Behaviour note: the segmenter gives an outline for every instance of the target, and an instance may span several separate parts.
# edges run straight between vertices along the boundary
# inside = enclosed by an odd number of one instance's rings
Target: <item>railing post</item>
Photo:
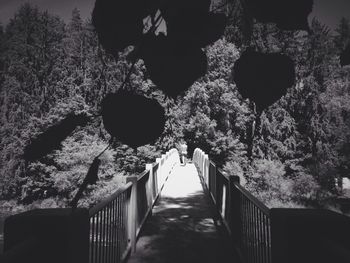
[[[200,164],[201,170],[201,174],[204,178],[203,170],[204,172],[204,154],[205,153],[201,152],[201,160]]]
[[[162,189],[163,184],[164,183],[167,172],[167,169],[165,159],[165,154],[162,154],[161,159],[162,168],[161,171],[161,187]]]
[[[148,188],[146,194],[147,194],[148,204],[151,211],[152,211],[152,205],[154,200],[153,199],[153,195],[152,186],[154,185],[153,178],[153,165],[151,164],[146,164],[146,170],[150,171],[149,172],[149,178],[147,184]]]
[[[131,243],[131,250],[133,254],[136,250],[136,237],[138,216],[137,213],[137,177],[135,176],[130,176],[126,178],[127,183],[132,181],[132,186],[128,213],[129,215],[128,219],[129,231],[129,239]]]
[[[206,153],[204,156],[204,176],[205,182],[208,188],[209,188],[209,177],[208,179],[209,175],[209,157]]]
[[[214,163],[211,163],[209,160],[209,171],[210,185],[209,190],[214,200],[214,201],[216,205],[217,200],[216,185],[216,167]]]
[[[242,238],[242,232],[241,213],[241,203],[240,196],[239,192],[235,186],[235,184],[240,184],[240,178],[237,176],[230,176],[229,179],[229,226],[234,240],[233,241],[237,244],[239,244]]]
[[[156,158],[156,163],[158,163],[158,168],[156,178],[155,176],[156,182],[156,187],[157,185],[156,194],[158,195],[160,191],[161,187],[162,170],[162,163],[161,158]]]

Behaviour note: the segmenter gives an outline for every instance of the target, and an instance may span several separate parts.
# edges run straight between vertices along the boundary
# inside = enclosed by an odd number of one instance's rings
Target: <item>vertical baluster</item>
[[[121,252],[123,256],[124,251],[128,244],[128,236],[126,232],[126,226],[127,226],[125,218],[129,217],[128,216],[127,201],[128,203],[127,197],[125,194],[124,199],[123,206],[122,223],[122,229],[123,239],[124,243]]]
[[[93,262],[94,252],[95,242],[94,244],[95,232],[95,218],[94,216],[90,218],[90,230],[91,228],[89,240],[90,240],[90,258],[89,262],[91,263]]]
[[[100,259],[99,263],[103,263],[103,258],[104,242],[103,244],[104,240],[104,215],[103,217],[104,210],[101,210],[100,215],[100,228],[101,226],[100,233]]]
[[[114,199],[112,203],[112,217],[111,226],[112,232],[111,245],[112,249],[111,254],[111,262],[113,263],[115,262],[114,257],[115,259],[115,249],[116,251],[115,242],[115,209],[116,199]]]
[[[257,262],[260,263],[261,261],[261,253],[260,248],[261,250],[260,237],[260,224],[259,211],[258,207],[254,206],[255,210],[256,219],[255,224],[256,231],[257,233],[257,241],[256,239],[257,247]]]
[[[114,217],[115,205],[115,199],[114,199],[111,205],[111,248],[110,259],[112,263],[114,262],[114,258],[115,246],[114,242],[115,238],[115,229],[114,225],[115,221]]]
[[[269,263],[267,257],[268,256],[267,251],[267,233],[266,228],[267,220],[267,216],[268,215],[264,214],[263,219],[263,223],[264,239],[264,263]]]
[[[256,222],[257,236],[257,250],[258,262],[261,263],[261,238],[260,234],[261,236],[260,225],[260,217],[259,208],[255,206],[256,214],[256,218],[257,218]]]
[[[257,237],[256,220],[257,222],[255,206],[252,202],[252,218],[253,236],[254,254],[254,262],[257,263],[258,261],[258,250],[257,241],[258,243]]]
[[[114,235],[113,244],[114,248],[113,257],[113,262],[118,262],[116,261],[117,249],[117,217],[117,202],[119,197],[117,197],[114,201],[113,208],[114,206],[113,215],[113,220],[114,218],[113,225],[113,231]]]
[[[260,225],[259,208],[256,206],[255,205],[256,223],[255,223],[257,234],[257,255],[258,259],[257,262],[260,263],[261,261],[261,244],[260,240],[261,242],[260,233],[261,235],[260,229]]]
[[[108,210],[108,262],[112,263],[111,258],[111,253],[113,249],[112,244],[112,212],[112,201],[109,205]]]
[[[89,221],[89,262],[93,261],[92,260],[92,253],[93,244],[92,240],[93,232],[92,220],[93,220],[90,216]]]
[[[98,214],[95,214],[94,216],[96,225],[96,229],[95,232],[96,230],[95,242],[94,255],[95,253],[94,259],[94,263],[97,263],[98,257],[98,246],[99,242],[98,244],[99,232],[99,225]]]
[[[119,257],[120,251],[119,253],[120,245],[120,240],[119,223],[119,212],[120,210],[119,205],[121,196],[118,196],[116,204],[116,250],[115,261],[118,262],[119,262]]]
[[[240,242],[240,246],[241,250],[245,257],[246,253],[245,248],[246,232],[246,228],[245,213],[245,207],[244,203],[245,199],[241,192],[240,193],[239,192],[240,196],[241,216],[242,228],[242,233]]]
[[[260,262],[263,263],[265,262],[264,251],[264,244],[263,227],[263,215],[260,209],[258,210],[259,214],[259,231],[260,235],[259,233],[260,245],[260,258],[261,256]]]
[[[256,263],[256,256],[255,251],[256,253],[255,246],[255,236],[254,219],[255,221],[254,214],[254,207],[252,202],[250,200],[249,204],[250,202],[250,207],[251,223],[252,238],[251,240],[252,248],[252,252],[253,262]]]
[[[124,237],[123,226],[122,227],[123,222],[123,218],[124,200],[124,194],[123,194],[119,203],[119,209],[120,207],[119,214],[119,232],[120,236],[119,241],[120,239],[119,248],[119,258],[120,262],[122,261],[122,257],[124,241]]]
[[[253,255],[253,262],[256,263],[257,263],[257,256],[256,251],[257,253],[256,244],[256,235],[255,220],[256,222],[255,213],[255,207],[253,202],[250,202],[251,208],[251,212],[252,232],[252,237]]]
[[[102,252],[103,246],[103,218],[102,216],[103,210],[102,210],[98,212],[99,220],[99,256],[98,263],[102,262],[102,258],[103,254],[102,256],[103,250]]]
[[[250,263],[254,262],[252,260],[252,255],[251,238],[251,224],[250,219],[251,221],[250,206],[250,202],[251,201],[247,200],[247,216],[248,232],[248,240],[247,244],[248,248],[248,262]]]
[[[118,245],[117,243],[118,247],[117,253],[118,251],[118,257],[117,255],[118,261],[116,262],[121,262],[121,249],[123,237],[122,238],[121,227],[121,214],[122,210],[121,206],[124,194],[120,196],[119,195],[118,202],[118,219],[117,228],[118,226],[117,233],[118,237],[117,239]]]
[[[244,197],[242,194],[243,208],[244,209],[243,214],[244,218],[242,220],[244,223],[244,241],[243,246],[244,244],[243,252],[246,259],[247,261],[248,259],[248,245],[247,247],[248,239],[248,234],[247,217],[247,208],[245,195]]]
[[[263,251],[262,234],[262,217],[261,210],[257,208],[258,216],[258,221],[259,243],[259,262],[262,263],[263,263],[264,259],[263,255]]]
[[[128,237],[126,232],[126,222],[125,218],[128,217],[128,210],[126,206],[127,204],[126,205],[127,200],[127,196],[124,196],[123,204],[122,219],[121,225],[122,227],[123,243],[124,243],[121,251],[122,256],[128,244]]]
[[[264,213],[263,220],[263,232],[264,240],[263,238],[264,242],[264,263],[269,263],[267,257],[268,259],[267,244],[267,234],[266,227],[267,221],[267,217]]]
[[[246,217],[245,219],[246,214],[245,197],[240,192],[241,198],[241,202],[242,206],[241,210],[242,210],[241,218],[242,222],[242,242],[241,246],[242,252],[245,258],[247,254],[246,247],[246,237],[247,233],[246,222]]]
[[[122,260],[122,250],[124,239],[124,237],[122,231],[122,215],[123,211],[124,197],[124,192],[122,196],[121,195],[119,201],[119,205],[118,218],[119,216],[118,225],[118,230],[119,236],[118,240],[119,242],[118,246],[119,260],[118,262],[121,262]]]
[[[113,200],[110,204],[110,209],[109,207],[110,212],[109,219],[109,262],[112,263],[112,256],[114,248],[113,245]]]
[[[270,256],[270,250],[269,245],[270,247],[270,242],[269,237],[270,239],[269,230],[269,218],[266,218],[266,223],[265,227],[266,231],[266,241],[267,257],[267,261],[270,263],[271,263]]]
[[[267,235],[268,239],[267,237],[268,243],[268,258],[269,262],[272,262],[271,247],[271,221],[269,217],[267,225]]]
[[[252,206],[250,200],[248,200],[248,211],[249,221],[248,219],[249,225],[249,240],[250,258],[250,262],[254,263],[254,253],[253,240],[254,236],[253,238],[252,220]]]
[[[102,223],[102,239],[101,237],[102,242],[101,244],[102,248],[101,252],[102,256],[101,263],[105,263],[105,250],[106,248],[105,244],[106,236],[106,209],[104,208],[103,207],[101,215]]]
[[[258,263],[258,242],[257,227],[257,223],[256,208],[254,203],[252,203],[253,220],[253,224],[254,242],[254,257],[255,263]]]
[[[261,236],[260,219],[260,212],[259,208],[255,206],[257,219],[256,223],[257,233],[258,256],[258,262],[261,263],[262,261],[261,244]]]
[[[106,237],[107,243],[107,256],[106,254],[107,261],[108,263],[112,262],[110,260],[110,253],[112,248],[111,247],[111,218],[111,202],[108,206],[107,215],[107,239]]]
[[[103,208],[103,262],[106,263],[107,263],[107,252],[106,254],[107,246],[107,208],[105,208],[107,207]]]
[[[114,241],[113,236],[114,232],[113,223],[114,225],[113,216],[113,209],[114,201],[116,200],[112,200],[110,204],[110,234],[109,251],[109,262],[113,263],[113,254],[114,250],[113,241]]]
[[[115,261],[118,262],[120,261],[120,241],[121,237],[119,229],[120,220],[119,215],[120,217],[120,208],[119,208],[121,196],[118,196],[116,204],[116,250]]]
[[[106,213],[105,215],[106,219],[105,224],[105,260],[104,262],[108,263],[108,253],[109,249],[108,242],[109,230],[108,223],[109,219],[108,221],[109,211],[109,206],[108,204],[105,208]]]
[[[253,258],[253,262],[256,263],[257,263],[257,258],[256,251],[257,253],[256,246],[256,236],[255,219],[256,221],[255,216],[254,205],[250,200],[251,214],[251,218],[252,236],[252,244]]]
[[[99,247],[99,259],[98,263],[102,263],[103,261],[103,211],[102,209],[99,213],[100,221],[100,230]]]

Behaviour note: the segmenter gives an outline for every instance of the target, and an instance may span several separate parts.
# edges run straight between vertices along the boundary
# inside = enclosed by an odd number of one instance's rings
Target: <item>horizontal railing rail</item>
[[[350,262],[350,218],[328,210],[320,209],[269,208],[246,190],[240,183],[238,177],[226,175],[216,167],[215,163],[209,160],[209,156],[197,147],[193,154],[193,160],[204,183],[212,199],[233,242],[241,257],[241,262],[252,263],[289,263],[296,262],[300,263],[321,262]]]
[[[91,208],[89,210],[89,216],[91,217],[93,216],[108,205],[109,204],[121,194],[127,190],[129,188],[131,188],[132,184],[131,182],[128,183],[122,186],[114,193],[110,196],[105,199]]]

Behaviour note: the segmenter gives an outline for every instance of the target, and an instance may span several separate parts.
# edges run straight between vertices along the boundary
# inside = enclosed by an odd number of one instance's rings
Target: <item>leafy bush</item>
[[[64,141],[61,149],[48,156],[46,162],[40,161],[30,164],[27,175],[26,182],[22,188],[22,192],[21,201],[25,203],[31,203],[36,200],[58,197],[67,204],[74,196],[78,188],[82,182],[94,158],[106,148],[107,144],[96,135],[92,135],[85,131],[80,131],[69,137]],[[98,174],[99,180],[97,185],[89,187],[85,199],[85,203],[96,203],[95,197],[99,199],[97,190],[108,192],[112,192],[116,190],[122,182],[116,178],[122,175],[117,173],[117,166],[115,160],[115,150],[108,149],[100,158],[101,162]],[[49,166],[48,161],[51,163]]]

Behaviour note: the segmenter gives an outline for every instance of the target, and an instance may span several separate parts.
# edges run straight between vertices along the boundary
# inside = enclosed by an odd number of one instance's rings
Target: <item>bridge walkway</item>
[[[136,252],[129,258],[128,263],[176,263],[180,262],[185,263],[228,262],[232,263],[239,262],[233,251],[229,246],[222,227],[217,219],[216,213],[209,196],[204,192],[200,178],[194,164],[189,163],[185,166],[179,165],[169,177],[153,210],[141,233],[140,237],[137,243]]]

